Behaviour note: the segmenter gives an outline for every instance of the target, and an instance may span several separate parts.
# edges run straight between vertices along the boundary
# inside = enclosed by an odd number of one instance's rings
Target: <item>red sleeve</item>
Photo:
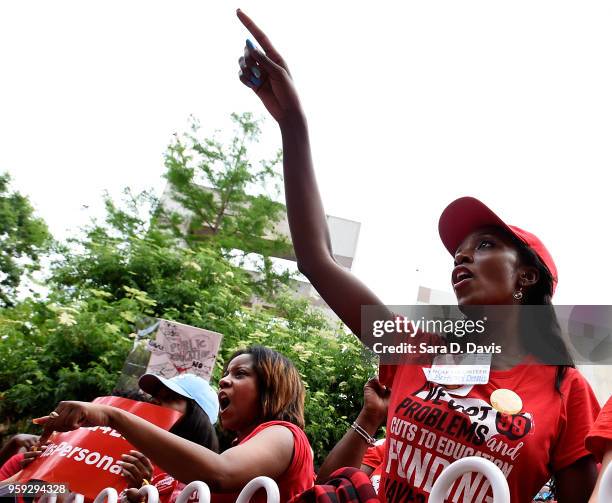
[[[557,440],[551,457],[553,473],[569,466],[581,458],[591,454],[585,447],[585,440],[595,421],[600,410],[597,400],[589,384],[577,369],[569,368],[561,386],[562,404]]]
[[[607,442],[612,442],[612,397],[610,397],[604,406],[585,440],[585,445],[587,449],[593,453],[600,463],[605,453]]]
[[[302,491],[314,486],[315,475],[313,461],[313,452],[307,437],[303,430],[296,425],[286,421],[273,420],[259,425],[246,437],[240,443],[244,443],[268,427],[277,425],[282,426],[290,430],[294,439],[294,451],[290,466],[282,479],[277,481],[281,492],[281,500],[283,496],[283,490],[290,490],[297,486],[303,487]]]
[[[0,480],[4,480],[16,474],[22,469],[21,462],[24,458],[24,453],[18,453],[9,458],[0,468]]]
[[[375,469],[382,464],[384,457],[384,450],[385,442],[386,441],[382,440],[377,442],[374,446],[368,448],[365,453],[362,460],[362,464],[370,467]]]
[[[287,428],[292,432],[294,439],[294,452],[291,465],[299,467],[304,466],[312,466],[313,462],[313,452],[307,437],[303,430],[294,424],[286,422],[282,422],[281,425]],[[315,474],[313,470],[311,483],[314,483]]]

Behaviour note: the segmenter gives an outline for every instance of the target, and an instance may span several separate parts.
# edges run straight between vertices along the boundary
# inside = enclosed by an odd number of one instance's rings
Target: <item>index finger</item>
[[[251,18],[238,8],[237,13],[238,17],[247,30],[250,32],[269,58],[277,64],[281,66],[288,71],[287,65],[276,49],[274,47],[267,36],[255,23]]]
[[[51,418],[50,414],[46,416],[44,416],[32,419],[32,423],[38,425],[45,425]]]
[[[53,417],[48,415],[37,418],[32,419],[32,423],[38,425],[43,426],[43,434],[39,438],[39,443],[42,444],[46,442],[54,430],[50,425],[50,423],[53,423]]]
[[[256,40],[266,53],[269,51],[273,51],[275,52],[274,48],[268,38],[265,34],[255,23],[249,16],[239,9],[237,11],[237,15],[240,20],[247,30],[253,35]]]

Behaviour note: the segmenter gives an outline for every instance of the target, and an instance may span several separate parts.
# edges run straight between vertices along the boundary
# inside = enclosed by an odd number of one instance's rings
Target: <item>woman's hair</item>
[[[573,359],[562,337],[561,329],[552,303],[553,289],[553,276],[544,263],[531,248],[514,236],[510,235],[511,240],[515,244],[522,264],[528,266],[535,267],[539,274],[538,281],[523,292],[522,305],[538,305],[542,308],[524,310],[521,320],[521,327],[520,334],[525,348],[544,363],[551,363],[557,365],[555,388],[560,393],[560,386],[569,367],[575,367]],[[538,335],[533,337],[534,331]]]
[[[168,431],[187,440],[194,442],[215,452],[219,452],[219,445],[217,436],[214,428],[208,416],[198,404],[192,399],[180,396],[187,401],[186,411],[182,418]]]
[[[237,356],[248,353],[252,357],[254,370],[258,379],[259,397],[261,415],[259,419],[263,422],[277,420],[288,421],[304,429],[304,409],[305,389],[298,371],[292,361],[283,355],[269,348],[257,345],[253,345],[245,349],[238,350],[229,358],[228,363]]]

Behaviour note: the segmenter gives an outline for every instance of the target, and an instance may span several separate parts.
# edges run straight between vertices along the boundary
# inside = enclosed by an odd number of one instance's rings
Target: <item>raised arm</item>
[[[244,57],[240,58],[240,80],[254,91],[280,126],[283,146],[283,160],[285,191],[290,230],[299,270],[306,276],[329,306],[357,336],[361,338],[361,305],[382,305],[380,299],[366,286],[352,274],[339,265],[333,257],[325,213],[318,189],[312,162],[307,122],[287,65],[266,36],[248,16],[239,10],[237,14],[240,20],[253,36],[263,51],[247,43]]]
[[[92,403],[67,401],[59,403],[54,414],[35,420],[45,427],[45,439],[54,431],[69,431],[84,426],[110,426],[119,432],[137,449],[154,463],[175,478],[185,483],[195,480],[200,480],[207,483],[213,492],[233,492],[241,490],[250,480],[261,475],[276,478],[286,471],[290,464],[294,447],[293,434],[284,426],[270,426],[249,440],[220,454],[168,432],[135,415],[114,407]]]
[[[328,455],[319,469],[316,483],[321,484],[328,480],[330,475],[339,468],[346,467],[360,468],[365,471],[362,462],[365,453],[369,446],[365,439],[354,428],[350,428]],[[360,427],[372,437],[376,435],[377,430],[386,418],[389,399],[390,390],[382,385],[376,377],[368,381],[364,387],[364,404],[355,422]]]

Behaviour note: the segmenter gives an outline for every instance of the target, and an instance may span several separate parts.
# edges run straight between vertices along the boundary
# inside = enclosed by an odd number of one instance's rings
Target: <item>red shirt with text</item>
[[[491,371],[488,384],[462,387],[454,390],[426,381],[422,365],[380,366],[380,382],[392,388],[387,421],[387,438],[379,494],[380,499],[389,503],[408,501],[423,503],[427,501],[433,484],[442,470],[455,460],[469,456],[480,456],[491,461],[502,470],[508,482],[512,503],[528,503],[553,473],[565,468],[589,453],[583,443],[599,411],[599,405],[588,383],[577,370],[569,367],[561,385],[561,394],[554,387],[556,367],[540,365],[520,365],[506,371]],[[446,502],[489,503],[493,501],[490,485],[482,474],[467,473],[454,482]],[[490,395],[497,389],[508,389],[517,393],[523,401],[523,410],[513,415],[501,414],[490,405]]]

